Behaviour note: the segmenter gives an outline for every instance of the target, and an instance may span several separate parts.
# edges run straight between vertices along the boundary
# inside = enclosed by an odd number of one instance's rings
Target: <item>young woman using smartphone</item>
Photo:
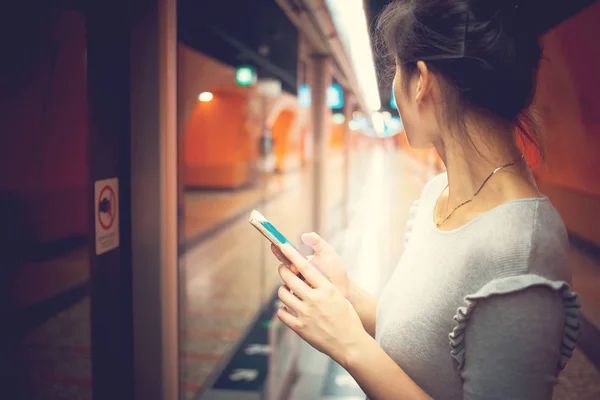
[[[394,87],[396,101],[410,145],[415,148],[435,147],[448,170],[427,183],[419,200],[412,206],[406,233],[406,247],[399,264],[378,300],[350,281],[336,252],[315,234],[304,235],[303,241],[315,250],[312,265],[287,245],[281,249],[307,281],[301,281],[286,266],[279,267],[284,284],[278,294],[285,306],[277,313],[282,321],[313,346],[327,354],[348,370],[371,399],[551,399],[557,376],[573,352],[578,325],[578,307],[575,293],[569,288],[570,272],[567,263],[567,234],[560,217],[547,198],[541,195],[516,143],[518,134],[534,142],[535,126],[527,116],[534,92],[541,49],[535,34],[528,32],[518,4],[509,0],[407,0],[392,2],[379,17],[378,30],[396,63]]]

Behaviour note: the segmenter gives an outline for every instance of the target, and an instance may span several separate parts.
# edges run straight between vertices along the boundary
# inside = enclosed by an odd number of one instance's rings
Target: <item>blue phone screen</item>
[[[283,244],[290,243],[287,238],[276,229],[271,223],[267,221],[260,222],[266,230],[267,229],[281,244]]]

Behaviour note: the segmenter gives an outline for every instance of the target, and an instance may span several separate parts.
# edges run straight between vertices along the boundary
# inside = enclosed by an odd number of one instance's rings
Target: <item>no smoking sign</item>
[[[118,192],[118,178],[95,181],[95,212],[96,254],[99,255],[119,247],[119,227]]]

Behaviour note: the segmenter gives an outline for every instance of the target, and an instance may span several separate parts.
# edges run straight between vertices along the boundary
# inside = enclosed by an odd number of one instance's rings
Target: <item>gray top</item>
[[[426,185],[420,199],[412,205],[406,232],[406,246],[402,257],[380,298],[377,313],[376,338],[382,347],[405,372],[432,397],[437,400],[500,399],[550,400],[557,375],[571,356],[579,326],[577,297],[569,287],[570,273],[567,262],[568,241],[566,231],[559,215],[547,198],[517,199],[503,204],[483,214],[459,228],[449,231],[440,231],[433,222],[433,211],[438,197],[446,186],[447,174],[441,174]]]

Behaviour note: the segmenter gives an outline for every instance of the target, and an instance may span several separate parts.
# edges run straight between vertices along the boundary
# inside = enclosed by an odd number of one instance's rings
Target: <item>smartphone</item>
[[[250,215],[249,219],[249,223],[253,226],[276,247],[276,256],[280,261],[290,267],[292,264],[279,249],[282,245],[287,244],[297,250],[295,246],[278,230],[257,210],[253,210]],[[296,274],[302,279],[301,274]]]
[[[285,244],[291,244],[291,242],[282,234],[257,210],[253,210],[250,215],[249,221],[251,225],[252,225],[267,238],[270,242],[279,247]]]

